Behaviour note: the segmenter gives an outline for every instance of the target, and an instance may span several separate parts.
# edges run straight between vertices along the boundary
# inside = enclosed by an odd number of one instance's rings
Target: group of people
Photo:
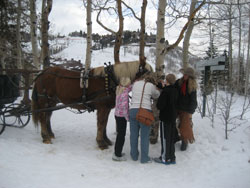
[[[121,78],[120,83],[116,90],[116,97],[115,116],[117,128],[117,133],[114,150],[112,158],[115,161],[126,161],[126,156],[122,152],[125,141],[126,130],[128,120],[130,123],[130,155],[133,161],[137,161],[139,157],[138,141],[140,136],[140,163],[149,163],[153,161],[164,164],[176,164],[175,147],[175,143],[181,140],[181,150],[183,151],[187,149],[188,143],[194,143],[194,137],[192,127],[192,116],[197,106],[197,98],[196,94],[197,86],[195,71],[190,67],[188,67],[180,70],[183,75],[184,76],[177,80],[174,74],[170,74],[166,75],[165,79],[158,83],[153,73],[147,72],[133,83],[132,84],[130,79],[126,77]],[[152,111],[152,104],[151,99],[157,99],[157,107],[160,112],[159,119],[160,117],[160,129],[161,149],[160,156],[153,159],[149,157],[149,144],[150,126],[144,125],[136,119],[136,115],[140,107]],[[129,104],[129,94],[132,90],[132,98]]]

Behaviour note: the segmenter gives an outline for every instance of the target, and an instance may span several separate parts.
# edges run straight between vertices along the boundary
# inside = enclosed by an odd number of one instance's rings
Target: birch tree
[[[241,26],[242,18],[242,8],[241,8],[239,0],[237,0],[238,16],[239,14],[238,18],[239,22],[238,20],[238,29],[239,31],[238,36],[239,34],[238,43],[238,56],[237,69],[236,71],[237,77],[236,76],[237,81],[236,81],[238,88],[238,92],[240,89],[240,82],[241,78],[240,80],[241,74],[240,76],[241,70],[241,54],[242,32]]]
[[[183,42],[183,54],[182,58],[183,64],[183,68],[186,68],[188,65],[189,60],[188,56],[190,41],[191,35],[194,27],[194,23],[193,19],[192,19],[189,25],[185,34],[185,36]],[[195,9],[196,3],[197,5],[197,0],[193,0],[191,1],[190,10],[190,17]]]
[[[37,21],[36,4],[36,0],[29,0],[30,6],[30,32],[32,48],[32,52],[34,65],[38,70],[40,65],[39,58],[38,46],[37,37]]]
[[[50,13],[52,9],[53,0],[43,0],[42,3],[42,10],[41,25],[42,43],[42,59],[43,67],[44,69],[49,67],[50,63],[49,45],[48,38],[49,23],[48,18]]]
[[[195,8],[196,3],[197,1],[196,0],[192,0],[192,2],[190,10],[190,14],[188,18],[188,20],[182,29],[175,43],[169,45],[168,42],[165,42],[164,30],[165,22],[165,15],[166,7],[167,5],[166,0],[159,0],[158,6],[157,21],[157,26],[156,47],[156,71],[158,75],[162,75],[163,70],[162,69],[164,62],[164,58],[167,53],[171,50],[178,46],[178,45],[181,41],[183,38],[186,31],[189,27],[189,25],[194,21],[192,21],[194,18],[196,14],[206,2],[206,0],[203,0],[197,8]],[[188,49],[190,37],[192,32],[193,26],[188,30],[188,33],[186,33],[186,37],[184,42],[187,49],[185,49],[187,52],[187,56],[188,54]]]
[[[164,52],[165,42],[164,25],[165,27],[165,18],[166,4],[167,6],[166,0],[159,0],[158,6],[157,19],[157,26],[156,43],[156,71],[158,76],[161,76],[163,73],[163,69],[165,54],[162,52]]]
[[[158,4],[157,21],[157,25],[156,46],[156,72],[158,77],[161,77],[163,74],[163,70],[164,60],[166,53],[175,48],[181,41],[186,30],[187,29],[190,22],[194,17],[196,13],[205,3],[205,1],[203,1],[197,9],[194,9],[190,15],[190,16],[187,22],[180,33],[179,37],[175,43],[169,46],[165,41],[164,29],[165,25],[165,15],[166,7],[167,5],[166,0],[159,0]],[[156,107],[156,102],[155,100],[152,106],[152,107],[155,118],[155,121],[151,128],[150,139],[150,143],[155,144],[156,143],[158,138],[159,118],[159,112]]]
[[[232,4],[230,4],[227,8],[229,17],[228,28],[228,39],[229,41],[228,46],[229,52],[228,50],[229,66],[229,85],[230,89],[232,86],[232,82],[233,66],[233,46],[232,29]]]
[[[242,106],[242,111],[240,117],[240,119],[243,119],[243,117],[246,113],[247,112],[248,112],[250,108],[250,104],[249,87],[249,82],[250,66],[250,3],[248,6],[248,35],[247,50],[246,67],[245,69],[246,71],[245,83],[244,90],[244,102]]]
[[[248,32],[248,36],[247,55],[246,71],[246,75],[245,88],[245,97],[248,93],[249,87],[249,82],[250,66],[250,6],[249,4],[248,11],[248,17],[249,21],[248,25],[249,23],[248,27],[249,25]]]
[[[139,19],[140,23],[140,49],[139,54],[140,62],[144,67],[146,59],[145,56],[144,52],[145,46],[145,18],[146,14],[147,0],[143,0],[142,6],[141,9],[141,18]]]
[[[91,52],[92,44],[92,26],[91,13],[92,9],[91,8],[92,2],[91,0],[87,0],[87,12],[86,10],[87,14],[86,18],[87,30],[87,42],[86,55],[85,66],[85,70],[86,70],[90,69],[91,63],[91,56],[92,50]]]
[[[20,33],[21,29],[20,30],[21,26],[21,13],[22,9],[21,0],[18,0],[17,15],[16,33],[16,43],[17,47],[16,45],[17,55],[17,67],[18,69],[22,69],[23,67],[22,60],[22,56],[21,39],[21,31]]]

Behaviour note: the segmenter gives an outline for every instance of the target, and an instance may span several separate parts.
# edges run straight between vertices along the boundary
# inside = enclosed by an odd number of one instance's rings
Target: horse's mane
[[[136,74],[138,71],[140,62],[138,61],[132,61],[128,62],[123,62],[114,65],[114,72],[117,79],[120,80],[121,77],[128,77],[133,81],[135,78]],[[105,74],[103,65],[102,67],[98,67],[94,69],[94,75],[97,76],[104,76]],[[150,71],[153,71],[152,67],[148,64],[146,62],[145,68]]]

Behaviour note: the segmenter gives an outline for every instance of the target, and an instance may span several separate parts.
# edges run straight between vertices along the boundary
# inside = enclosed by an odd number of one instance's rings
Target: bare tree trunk
[[[155,67],[158,78],[164,75],[163,67],[164,69],[164,59],[165,55],[164,51],[165,43],[164,30],[165,20],[166,0],[159,0],[158,4],[157,21],[157,25],[156,44],[156,63]],[[153,100],[153,103],[152,108],[155,119],[155,120],[151,127],[150,136],[150,143],[153,144],[157,143],[158,139],[159,127],[160,120],[159,122],[159,111],[156,107],[157,100]]]
[[[86,19],[87,27],[87,42],[86,55],[85,66],[85,70],[91,69],[90,68],[91,64],[91,57],[92,49],[91,51],[92,45],[92,26],[91,13],[92,9],[91,6],[92,2],[91,0],[87,0],[87,21]]]
[[[158,76],[160,76],[162,75],[164,71],[163,72],[164,59],[165,55],[164,51],[165,37],[164,33],[165,19],[166,1],[167,0],[159,0],[158,6],[157,21],[157,26],[156,43],[156,71]]]
[[[6,57],[3,55],[1,55],[1,60],[0,64],[1,62],[1,67],[2,69],[6,69],[5,60]],[[4,71],[0,71],[1,76],[2,75],[5,75],[7,73]]]
[[[122,43],[123,28],[124,24],[124,20],[122,12],[121,0],[117,0],[117,5],[119,20],[119,29],[117,33],[116,31],[116,39],[114,49],[114,59],[115,63],[120,63],[120,59],[119,57],[120,51],[120,47]]]
[[[143,3],[141,9],[141,14],[140,23],[141,27],[140,36],[140,47],[139,56],[140,62],[143,66],[145,65],[145,61],[146,61],[144,53],[145,43],[145,17],[147,4],[147,0],[143,0]]]
[[[248,39],[247,53],[247,57],[246,70],[246,74],[245,89],[245,96],[246,96],[248,95],[249,83],[250,65],[250,53],[249,55],[250,51],[250,6],[249,8],[249,14],[248,12],[249,16],[249,24]]]
[[[240,76],[241,70],[241,41],[242,41],[241,37],[242,33],[241,26],[241,19],[242,15],[241,8],[239,1],[240,0],[237,0],[238,7],[239,21],[239,33],[238,54],[237,70],[236,72],[237,74],[236,78],[237,80],[237,85],[238,87],[237,89],[239,92],[241,87],[240,84],[241,86],[240,82],[241,78],[240,80],[241,74]]]
[[[229,50],[228,54],[229,58],[228,56],[229,60],[229,78],[228,78],[230,90],[231,90],[232,86],[232,80],[233,76],[232,78],[233,71],[232,73],[233,67],[233,58],[232,53],[233,55],[233,51],[232,44],[233,46],[232,31],[232,7],[231,3],[228,10],[229,18],[229,22],[228,29],[229,33],[227,34],[229,34],[228,39],[229,37]]]
[[[17,46],[17,67],[18,69],[22,69],[23,65],[22,64],[22,56],[21,41],[21,34],[20,30],[21,24],[21,8],[22,10],[21,4],[21,0],[18,0],[17,16],[16,34]]]
[[[49,45],[48,38],[49,23],[48,18],[51,11],[52,7],[53,0],[43,0],[42,3],[42,13],[41,24],[42,42],[42,59],[43,67],[44,69],[49,67],[50,63]]]
[[[30,0],[30,29],[31,41],[32,47],[33,61],[34,65],[38,70],[40,65],[39,58],[38,50],[37,33],[37,22],[36,5],[36,0]]]
[[[183,64],[183,68],[186,68],[188,65],[189,60],[188,55],[189,48],[191,35],[194,27],[194,23],[192,20],[189,25],[185,34],[185,36],[183,42],[183,58],[182,56]],[[189,18],[191,16],[195,9],[195,5],[197,4],[197,0],[192,0],[190,8],[190,14]]]

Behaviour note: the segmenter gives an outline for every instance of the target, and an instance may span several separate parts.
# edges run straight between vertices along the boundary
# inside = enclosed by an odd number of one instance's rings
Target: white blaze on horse
[[[44,143],[52,143],[51,139],[55,137],[51,127],[51,123],[50,121],[53,109],[58,103],[62,103],[76,109],[82,110],[86,109],[90,111],[93,110],[97,110],[97,133],[96,140],[100,149],[106,149],[112,143],[107,136],[106,129],[109,115],[111,110],[115,105],[115,89],[121,77],[129,77],[133,82],[139,74],[142,74],[146,71],[153,71],[152,67],[149,64],[145,63],[143,67],[139,61],[134,61],[130,62],[123,62],[118,64],[99,67],[91,69],[88,73],[88,77],[84,80],[88,82],[87,87],[81,88],[80,85],[81,72],[69,70],[58,67],[51,67],[45,70],[36,77],[32,97],[32,108],[33,120],[36,126],[39,122],[41,126],[41,134]]]

